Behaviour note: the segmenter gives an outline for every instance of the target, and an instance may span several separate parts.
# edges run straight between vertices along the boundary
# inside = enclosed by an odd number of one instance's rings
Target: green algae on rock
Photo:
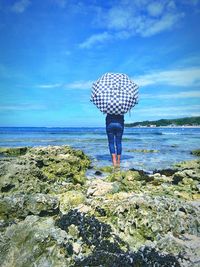
[[[0,162],[0,191],[5,194],[14,193],[51,193],[61,191],[63,182],[83,185],[86,181],[85,172],[90,164],[90,159],[81,151],[73,149],[67,146],[50,146],[46,147],[36,147],[28,149],[25,155],[21,155],[13,158],[2,158]]]
[[[101,171],[103,172],[110,173],[114,172],[113,171],[113,167],[111,166],[104,166],[97,169]]]
[[[197,150],[194,150],[190,153],[196,156],[200,156],[200,149],[195,149]]]
[[[38,194],[13,194],[9,196],[1,196],[0,199],[0,220],[4,220],[6,222],[12,221],[16,219],[21,219],[19,220],[25,219],[28,215],[32,214],[36,215],[45,216],[51,215],[58,214],[59,210],[59,203],[58,198],[47,194],[36,193]]]
[[[179,162],[174,164],[174,167],[180,170],[189,169],[200,169],[200,160],[198,159],[196,160],[191,160]]]
[[[54,226],[54,222],[53,218],[49,218],[34,216],[28,216],[25,220],[17,224],[14,224],[7,228],[4,234],[2,234],[0,241],[0,252],[1,250],[0,265],[3,266],[42,266],[55,266],[64,267],[69,266],[66,249],[62,248],[70,245],[66,232]]]
[[[49,147],[45,150],[45,153],[41,159],[41,155],[44,151],[40,148],[34,149],[30,149],[30,153],[36,156],[36,161],[39,155],[40,166],[43,159],[43,166],[41,166],[42,173],[48,178],[46,179],[61,181],[66,181],[77,183],[84,184],[85,180],[85,176],[84,175],[86,170],[90,164],[90,160],[83,152],[79,150],[75,150],[67,146],[57,146],[53,147]]]
[[[199,235],[199,229],[195,219],[200,217],[200,213],[198,209],[181,201],[174,200],[167,197],[149,196],[145,194],[128,193],[123,195],[114,194],[112,198],[111,195],[106,202],[100,204],[101,200],[96,201],[96,206],[100,206],[108,216],[107,218],[103,218],[104,221],[109,222],[122,239],[123,240],[129,240],[129,244],[133,249],[138,248],[148,240],[155,241],[168,232],[172,231],[176,235],[180,235],[183,231],[192,234]]]
[[[185,162],[183,168],[181,164],[177,169],[170,172],[167,169],[167,176],[161,173],[165,173],[165,170],[163,170],[159,173],[147,174],[142,171],[138,171],[134,170],[116,172],[111,174],[107,176],[106,181],[111,182],[115,182],[119,188],[117,192],[121,191],[128,192],[140,193],[140,192],[157,196],[168,196],[172,198],[193,199],[200,198],[200,188],[199,184],[200,178],[200,172],[199,165],[197,161],[192,161],[190,166]],[[186,170],[186,166],[188,165]],[[169,175],[171,172],[171,176]]]
[[[74,191],[70,191],[60,194],[57,195],[60,203],[60,210],[62,213],[63,214],[67,213],[69,210],[76,207],[80,204],[84,204],[86,201],[86,196],[81,192],[73,190]]]
[[[28,152],[28,147],[12,147],[14,148],[6,147],[0,147],[0,154],[7,156],[18,156],[26,154],[27,150]]]
[[[152,179],[152,178],[145,174],[138,171],[121,171],[114,173],[113,173],[109,175],[106,179],[109,182],[117,182],[119,187],[119,191],[127,191],[140,192],[145,184],[148,182],[146,181],[151,181]]]

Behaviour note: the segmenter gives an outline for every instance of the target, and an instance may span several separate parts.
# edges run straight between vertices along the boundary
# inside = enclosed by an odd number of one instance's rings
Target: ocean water
[[[200,136],[200,128],[160,128],[125,128],[123,138],[123,148],[122,161],[121,165],[122,169],[129,169],[131,168],[142,169],[146,171],[152,171],[158,169],[169,168],[173,164],[180,161],[187,160],[196,159],[196,156],[190,155],[192,150],[200,148],[200,144],[199,140]],[[92,160],[93,165],[100,166],[106,166],[111,164],[105,128],[69,128],[27,127],[0,127],[0,146],[4,147],[33,146],[60,145],[68,145],[74,148],[83,150]],[[128,151],[134,149],[140,149],[157,150],[158,152],[149,153],[133,152]]]

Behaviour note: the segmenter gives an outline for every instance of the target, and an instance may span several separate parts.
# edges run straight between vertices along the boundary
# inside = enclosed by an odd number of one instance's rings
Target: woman
[[[106,119],[106,129],[108,140],[109,148],[112,160],[113,166],[116,167],[120,167],[120,162],[122,150],[122,137],[124,129],[124,115],[121,115],[107,114]]]

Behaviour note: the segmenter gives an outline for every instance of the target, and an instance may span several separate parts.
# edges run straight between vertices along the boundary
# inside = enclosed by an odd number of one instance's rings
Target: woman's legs
[[[112,125],[109,125],[106,129],[108,140],[109,148],[112,159],[112,162],[115,167],[117,163],[116,160],[115,147],[114,140],[115,142],[114,138],[115,138],[113,129]]]
[[[117,165],[120,166],[120,162],[122,150],[122,138],[123,132],[123,128],[120,124],[120,127],[117,128],[115,138],[116,145],[117,155]]]
[[[120,161],[121,155],[117,155],[117,159],[116,164],[119,168],[120,166]]]
[[[112,156],[112,160],[113,166],[117,166],[117,163],[116,154],[111,154]]]
[[[121,144],[123,132],[123,127],[121,124],[117,123],[111,123],[107,126],[106,130],[108,139],[110,153],[112,158],[113,165],[116,166],[120,166],[120,159],[122,150],[122,146]],[[116,146],[116,151],[115,148],[115,144]]]
[[[113,154],[115,154],[115,150],[114,139],[114,134],[111,128],[108,128],[107,131],[108,143],[111,156]]]

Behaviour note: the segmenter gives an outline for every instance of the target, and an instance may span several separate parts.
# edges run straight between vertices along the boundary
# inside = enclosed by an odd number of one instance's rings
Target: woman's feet
[[[117,164],[116,154],[112,154],[112,161],[114,168]]]
[[[116,154],[112,154],[112,160],[114,171],[119,171],[120,169],[120,155],[115,156],[117,155]]]
[[[120,168],[120,161],[121,155],[117,155],[117,162],[116,163],[119,168]]]

